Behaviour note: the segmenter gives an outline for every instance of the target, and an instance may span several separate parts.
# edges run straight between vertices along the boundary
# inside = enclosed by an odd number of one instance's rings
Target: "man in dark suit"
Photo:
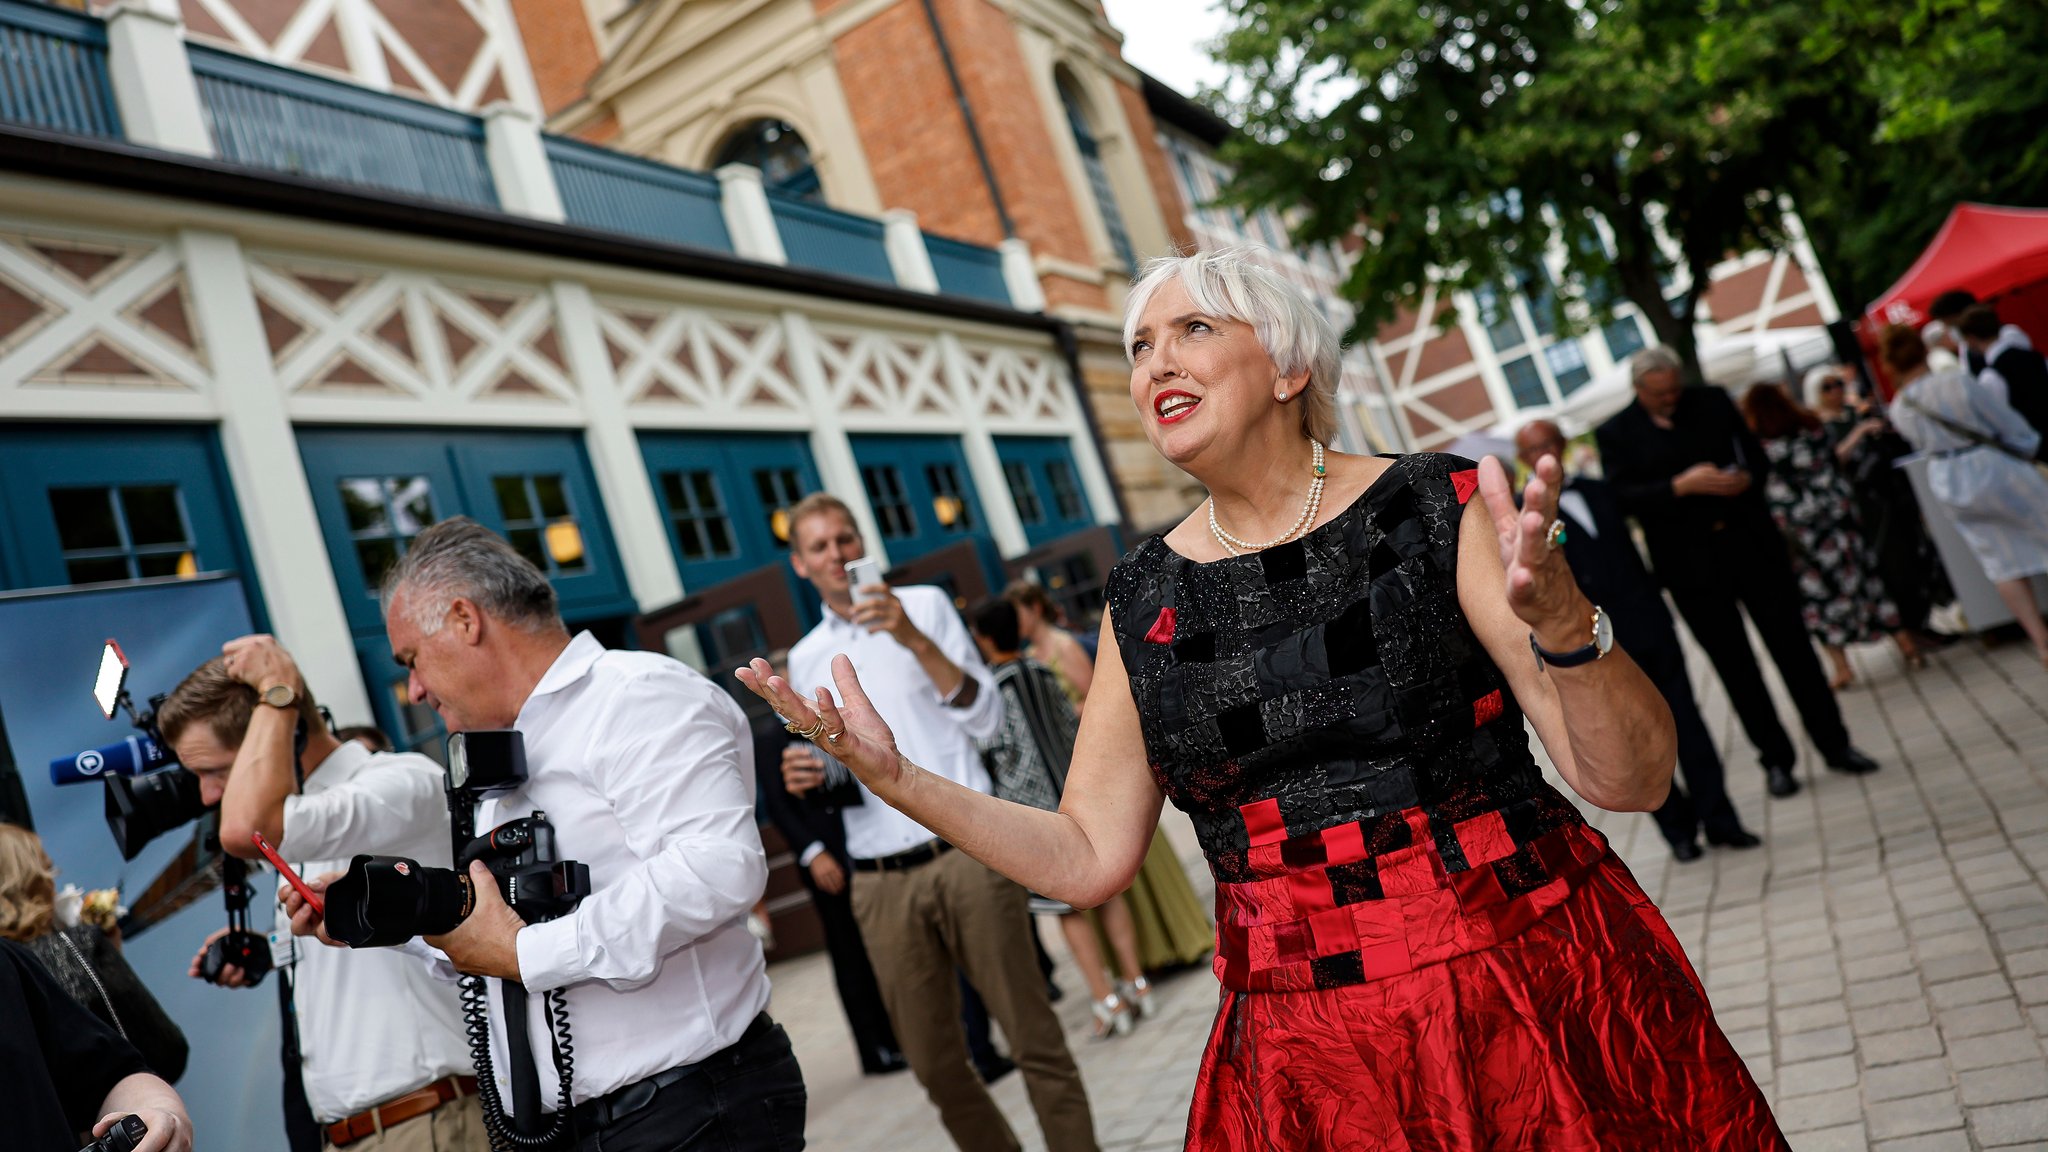
[[[1565,557],[1586,597],[1603,609],[1612,622],[1617,642],[1654,683],[1669,705],[1676,726],[1679,764],[1686,787],[1674,784],[1665,803],[1653,814],[1676,859],[1688,863],[1703,855],[1697,838],[1703,827],[1709,844],[1739,848],[1757,847],[1762,841],[1744,829],[1724,789],[1723,765],[1693,695],[1675,627],[1659,591],[1644,566],[1612,489],[1601,480],[1567,475],[1559,500],[1559,517],[1566,523]],[[1522,428],[1514,438],[1519,459],[1532,470],[1543,456],[1555,456],[1562,466],[1566,442],[1557,424],[1540,419]]]
[[[865,1075],[876,1075],[908,1068],[886,1013],[860,931],[852,911],[844,829],[839,810],[849,795],[859,803],[858,789],[847,775],[844,789],[821,788],[802,798],[787,792],[782,779],[782,756],[791,742],[778,719],[755,725],[757,788],[766,814],[799,857],[799,876],[821,921],[841,1003],[851,1028]]]
[[[1622,510],[1641,523],[1652,566],[1713,665],[1750,740],[1756,747],[1773,796],[1790,796],[1800,789],[1792,774],[1796,750],[1776,713],[1743,626],[1741,609],[1746,609],[1783,679],[1808,733],[1830,769],[1857,775],[1877,770],[1878,764],[1854,748],[1803,622],[1799,596],[1786,545],[1762,498],[1768,458],[1726,392],[1716,387],[1682,384],[1680,361],[1669,349],[1660,347],[1638,352],[1629,365],[1637,399],[1595,432],[1605,472]]]

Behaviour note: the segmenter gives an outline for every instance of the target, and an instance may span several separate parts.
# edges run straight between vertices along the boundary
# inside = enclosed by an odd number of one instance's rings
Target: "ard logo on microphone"
[[[75,762],[77,771],[80,775],[89,776],[96,776],[105,767],[105,759],[97,749],[89,749],[78,753]]]

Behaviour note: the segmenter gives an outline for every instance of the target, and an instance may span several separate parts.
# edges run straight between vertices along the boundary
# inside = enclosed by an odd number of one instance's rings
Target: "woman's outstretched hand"
[[[1505,588],[1510,607],[1543,641],[1547,635],[1576,638],[1561,647],[1574,648],[1584,643],[1589,613],[1561,548],[1547,543],[1553,522],[1557,519],[1558,496],[1562,486],[1561,468],[1555,457],[1544,456],[1538,462],[1518,510],[1504,469],[1496,457],[1483,458],[1479,465],[1479,487],[1495,526],[1505,573]]]
[[[844,763],[864,783],[879,793],[902,777],[903,767],[892,732],[866,695],[847,656],[839,655],[832,660],[833,678],[844,706],[835,703],[831,691],[818,686],[809,699],[797,692],[785,678],[774,674],[766,660],[756,659],[735,673],[744,685],[767,703],[786,721],[807,730],[822,720],[824,727],[812,740],[819,748]]]

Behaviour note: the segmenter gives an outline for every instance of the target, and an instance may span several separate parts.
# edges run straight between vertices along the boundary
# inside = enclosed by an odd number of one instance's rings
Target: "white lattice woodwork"
[[[176,247],[166,239],[95,234],[88,238],[38,230],[0,231],[0,413],[51,414],[67,409],[101,406],[91,396],[129,408],[139,403],[152,413],[210,413],[211,375],[202,338],[194,322],[186,273]]]
[[[1068,384],[1064,364],[1049,352],[1015,346],[961,341],[966,400],[992,430],[1004,432],[1072,432],[1076,418],[1072,390]]]
[[[786,334],[781,320],[772,314],[709,310],[663,302],[610,298],[598,301],[599,327],[620,389],[637,421],[672,427],[685,422],[789,428],[804,420],[805,403],[790,364]]]
[[[407,94],[446,107],[472,112],[498,100],[508,100],[538,114],[540,106],[521,40],[506,0],[181,0],[180,8],[190,35],[275,64],[337,73],[367,87]]]
[[[279,383],[295,416],[321,418],[431,419],[456,415],[469,420],[507,416],[523,422],[558,423],[574,419],[581,402],[562,349],[551,297],[538,286],[438,278],[418,272],[309,262],[288,257],[252,256],[248,273]]]
[[[816,325],[820,363],[830,398],[849,426],[874,427],[892,424],[961,426],[962,406],[943,374],[942,352],[937,339],[928,335],[821,323]]]

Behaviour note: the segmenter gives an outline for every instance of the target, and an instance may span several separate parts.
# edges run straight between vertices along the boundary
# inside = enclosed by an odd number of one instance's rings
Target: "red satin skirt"
[[[1225,992],[1193,1095],[1186,1148],[1202,1152],[1511,1152],[1742,1152],[1789,1149],[1765,1100],[1714,1019],[1703,989],[1667,923],[1611,850],[1581,876],[1570,895],[1510,939],[1398,975],[1327,990]]]

